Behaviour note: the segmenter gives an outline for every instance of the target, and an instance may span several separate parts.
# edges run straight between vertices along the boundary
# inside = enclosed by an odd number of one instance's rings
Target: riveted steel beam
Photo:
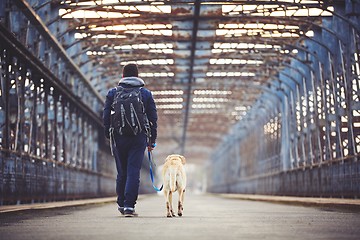
[[[31,21],[41,34],[51,42],[54,48],[56,48],[59,53],[60,54],[61,54],[63,58],[67,60],[73,71],[75,71],[82,79],[82,80],[92,92],[99,100],[103,102],[104,101],[103,97],[99,95],[99,93],[94,90],[86,77],[84,76],[79,68],[74,62],[71,58],[69,58],[66,52],[62,46],[61,46],[57,40],[49,31],[45,25],[42,21],[34,11],[26,0],[16,0],[15,3],[28,19]]]
[[[188,85],[186,91],[186,98],[185,109],[184,120],[182,137],[181,148],[181,153],[184,154],[185,150],[186,139],[188,122],[189,120],[190,110],[190,106],[192,99],[192,88],[194,69],[195,54],[196,48],[196,44],[198,40],[197,37],[199,22],[200,10],[201,2],[200,0],[196,0],[195,2],[193,26],[191,45],[191,54],[190,59],[189,72]]]

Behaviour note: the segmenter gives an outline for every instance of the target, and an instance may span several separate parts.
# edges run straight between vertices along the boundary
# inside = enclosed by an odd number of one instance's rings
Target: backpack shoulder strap
[[[118,91],[124,89],[124,87],[118,85],[117,87],[116,85],[116,91]]]

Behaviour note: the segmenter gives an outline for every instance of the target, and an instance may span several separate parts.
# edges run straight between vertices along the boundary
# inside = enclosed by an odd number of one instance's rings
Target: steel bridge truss
[[[307,0],[222,1],[82,0],[0,0],[0,158],[0,204],[29,201],[43,201],[112,194],[115,167],[103,134],[100,117],[106,91],[117,84],[121,67],[129,61],[135,61],[141,69],[141,75],[154,95],[159,115],[159,135],[157,152],[160,160],[173,151],[184,153],[191,163],[206,165],[208,191],[299,195],[304,196],[359,196],[360,169],[359,158],[360,146],[359,61],[360,3],[354,0],[311,1]]]
[[[104,142],[103,126],[99,117],[103,104],[103,99],[92,86],[71,58],[69,58],[65,50],[51,34],[48,29],[25,1],[17,1],[17,5],[7,5],[1,0],[1,13],[6,15],[1,15],[0,34],[0,174],[0,205],[7,204],[50,201],[113,195],[115,194],[116,169],[114,160],[109,151],[109,145]]]
[[[338,16],[323,19],[322,24],[313,28],[314,36],[303,40],[297,44],[295,57],[285,64],[285,68],[273,79],[272,94],[265,93],[245,118],[234,126],[232,131],[213,154],[212,161],[207,165],[208,173],[208,190],[215,192],[231,192],[306,196],[358,197],[360,193],[360,72],[359,51],[360,47],[359,16],[359,6],[348,2],[343,6],[334,8]]]

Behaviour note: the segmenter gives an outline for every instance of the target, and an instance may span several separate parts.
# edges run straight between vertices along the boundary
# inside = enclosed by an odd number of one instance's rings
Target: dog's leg
[[[172,198],[173,192],[172,194],[171,189],[169,193],[169,198],[170,212],[172,217],[176,216],[175,215],[173,209],[172,202]]]
[[[170,196],[170,192],[169,190],[165,190],[164,188],[164,194],[166,202],[166,216],[168,217],[172,217],[171,210],[171,205],[169,200]]]
[[[178,216],[182,216],[183,214],[183,207],[184,195],[185,189],[178,189],[179,198],[178,205]]]

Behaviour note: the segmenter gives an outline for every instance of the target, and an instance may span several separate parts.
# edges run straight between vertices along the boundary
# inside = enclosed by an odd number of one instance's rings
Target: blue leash
[[[154,178],[152,168],[151,153],[152,152],[148,151],[148,156],[150,168],[150,176],[152,183],[154,189],[159,192],[163,189],[163,185],[161,185],[160,189],[155,186],[154,183]]]

